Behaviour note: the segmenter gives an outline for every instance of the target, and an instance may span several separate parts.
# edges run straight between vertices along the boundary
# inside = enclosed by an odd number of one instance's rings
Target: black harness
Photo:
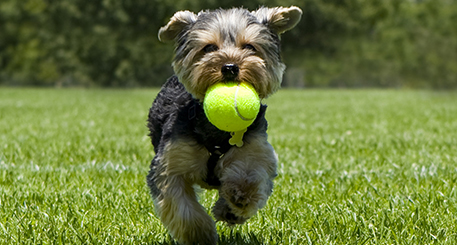
[[[220,148],[216,149],[212,149],[213,151],[208,150],[210,151],[210,156],[207,163],[207,175],[205,180],[204,180],[207,184],[211,186],[218,187],[222,184],[221,183],[218,177],[214,173],[216,165],[219,160],[232,146],[228,147],[229,148],[223,147],[227,149],[224,149]]]
[[[205,180],[203,181],[210,186],[215,188],[220,187],[221,183],[219,179],[215,173],[215,168],[219,159],[233,147],[233,146],[229,144],[230,133],[221,131],[219,130],[217,140],[208,140],[206,135],[199,135],[202,137],[197,137],[201,139],[199,143],[203,144],[210,154],[207,164],[207,175]],[[199,102],[195,101],[189,108],[188,113],[188,118],[190,123],[197,127],[202,123],[197,121],[202,120],[206,124],[207,119],[203,111],[203,116],[202,114],[203,108]],[[207,124],[207,129],[214,132],[214,126],[211,127]],[[207,132],[205,130],[199,133],[202,134]]]
[[[215,172],[218,160],[234,146],[230,145],[229,141],[232,137],[231,133],[220,130],[210,123],[205,114],[202,104],[189,93],[186,91],[184,86],[178,80],[177,76],[172,76],[166,82],[157,96],[150,110],[148,118],[148,126],[150,130],[150,134],[156,155],[160,151],[160,147],[165,147],[161,142],[163,140],[171,140],[179,138],[190,139],[195,140],[197,144],[204,146],[210,154],[207,164],[207,175],[203,181],[207,183],[210,187],[216,188],[220,187],[221,183]],[[257,117],[244,134],[244,144],[249,139],[249,135],[258,133],[262,134],[267,132],[267,122],[265,118],[266,106],[262,104]]]
[[[210,123],[204,113],[203,106],[197,100],[193,99],[188,108],[187,113],[187,117],[189,125],[192,125],[190,129],[194,132],[193,136],[197,139],[198,143],[204,146],[209,151],[210,155],[207,164],[207,175],[203,182],[207,183],[210,186],[216,188],[220,187],[221,183],[219,179],[215,174],[215,170],[217,163],[223,155],[227,153],[233,146],[229,143],[229,139],[232,137],[230,133],[218,129]],[[257,130],[266,131],[267,125],[265,118],[265,114],[267,106],[266,105],[262,105],[259,113],[255,121],[249,126],[247,132],[243,135],[245,136]]]

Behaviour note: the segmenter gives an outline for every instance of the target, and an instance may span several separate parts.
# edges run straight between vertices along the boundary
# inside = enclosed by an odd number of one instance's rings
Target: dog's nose
[[[223,65],[221,70],[222,74],[227,81],[229,81],[233,80],[237,77],[239,73],[239,69],[238,65],[230,63],[228,64]]]

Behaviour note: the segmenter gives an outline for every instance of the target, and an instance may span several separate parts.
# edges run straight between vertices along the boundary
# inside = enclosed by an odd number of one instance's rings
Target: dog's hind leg
[[[206,174],[206,163],[210,155],[205,148],[190,140],[180,139],[174,142],[169,141],[158,155],[154,158],[148,178],[148,183],[151,189],[157,214],[171,234],[179,243],[186,244],[216,244],[218,239],[214,221],[207,213],[204,207],[199,204],[197,198],[193,185],[202,179]]]

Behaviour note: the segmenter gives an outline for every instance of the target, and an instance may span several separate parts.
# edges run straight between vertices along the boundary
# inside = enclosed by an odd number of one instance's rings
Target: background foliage
[[[210,0],[180,0],[176,1],[156,0],[2,0],[0,4],[0,85],[92,86],[158,86],[171,74],[172,45],[160,43],[156,37],[159,28],[166,23],[175,11],[185,9],[197,12],[202,9],[224,8],[238,6],[254,9],[261,5],[270,6],[281,6],[298,5],[304,12],[303,19],[297,28],[283,35],[284,58],[289,68],[285,78],[285,85],[304,86],[339,86],[350,87],[369,86],[435,88],[444,89],[457,87],[457,1],[453,0],[369,0],[255,0],[251,1],[231,0],[222,1]]]

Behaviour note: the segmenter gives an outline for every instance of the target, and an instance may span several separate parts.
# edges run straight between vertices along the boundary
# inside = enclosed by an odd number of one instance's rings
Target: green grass
[[[245,224],[231,229],[222,224],[217,225],[221,244],[457,244],[457,92],[406,91],[388,90],[283,90],[268,100],[269,137],[279,156],[280,162],[274,192],[266,207]],[[155,214],[145,179],[153,151],[147,136],[146,116],[157,90],[65,90],[0,88],[0,244],[169,244],[170,238]],[[201,193],[201,201],[208,210],[217,198],[215,191]]]

